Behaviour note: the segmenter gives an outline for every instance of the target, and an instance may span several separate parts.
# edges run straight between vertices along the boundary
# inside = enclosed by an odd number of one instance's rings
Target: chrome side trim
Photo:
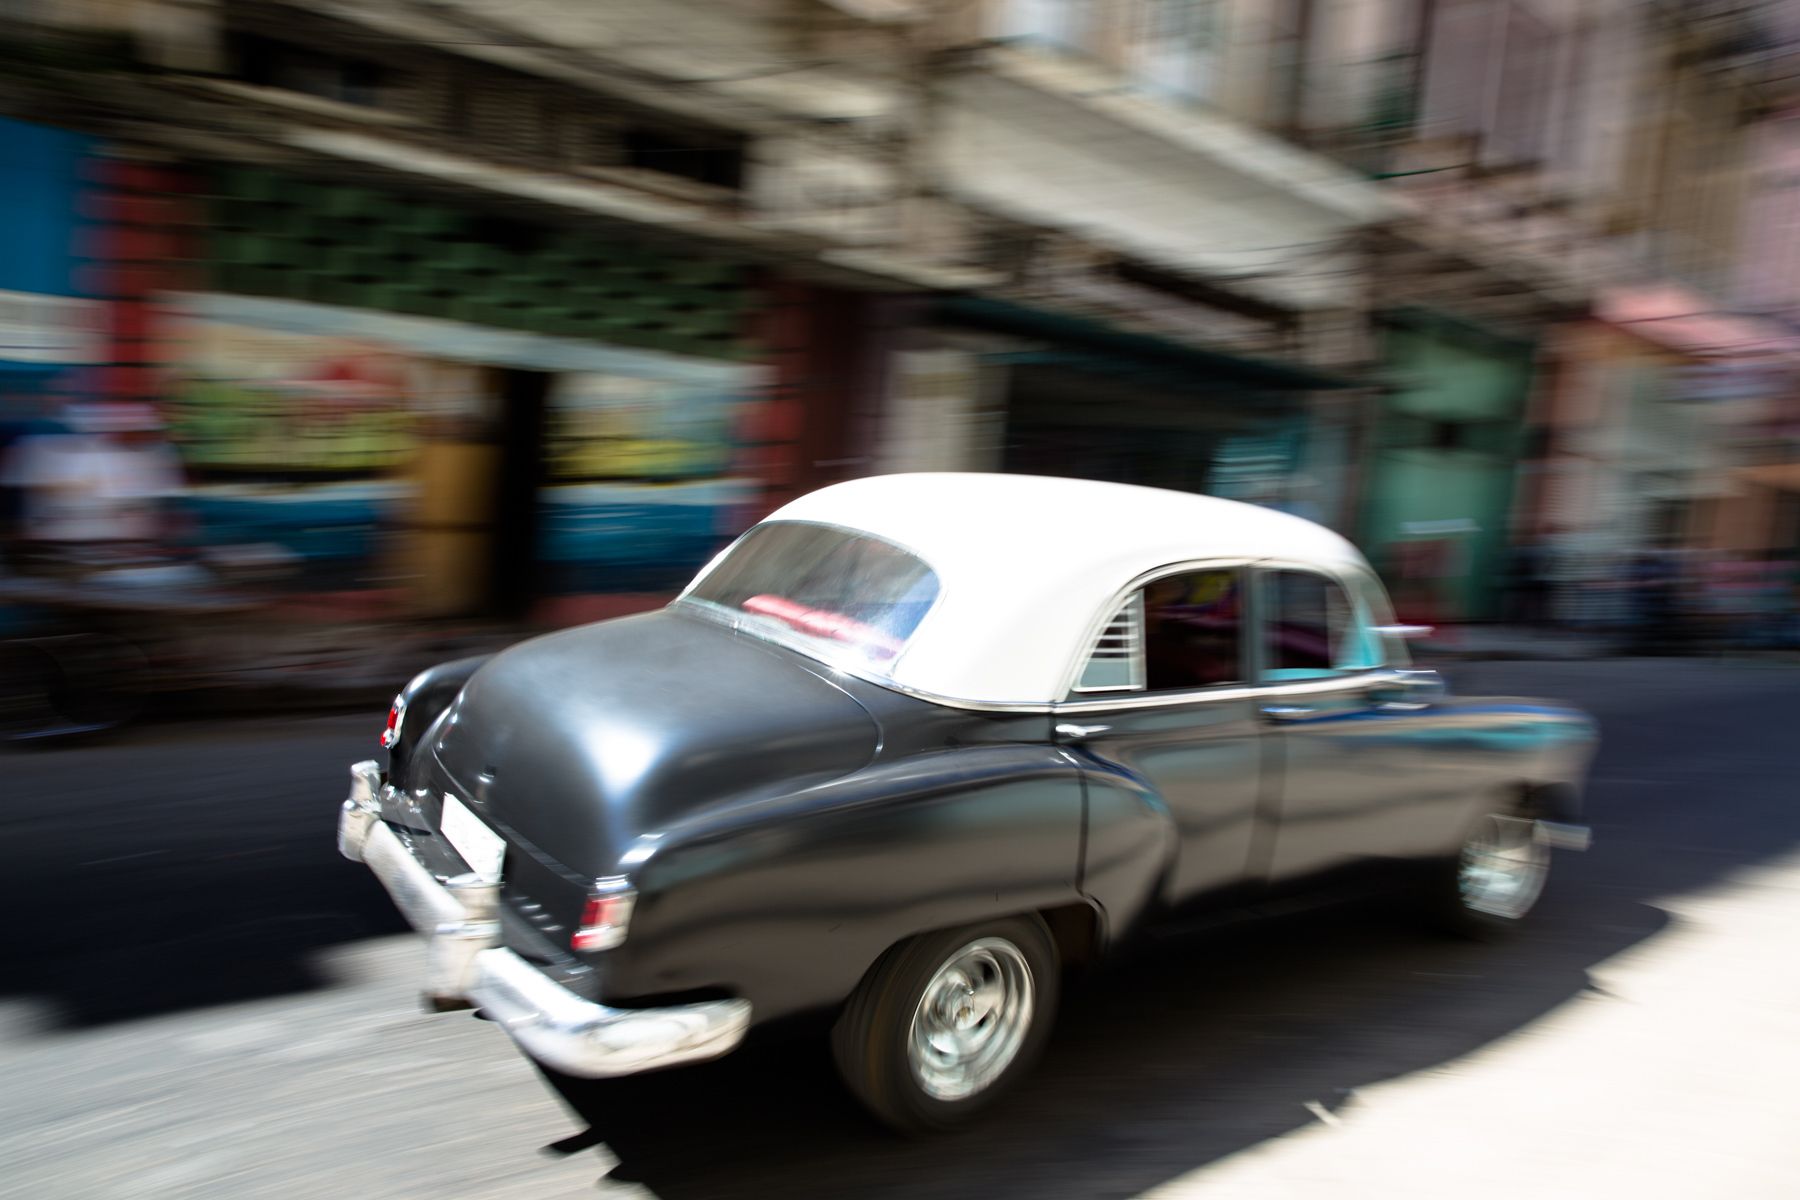
[[[1289,698],[1344,691],[1366,690],[1391,678],[1394,672],[1384,668],[1314,679],[1256,686],[1224,685],[1181,692],[1139,694],[1130,697],[1099,700],[1064,701],[1051,707],[1057,715],[1100,713],[1191,704],[1204,701],[1228,701]]]

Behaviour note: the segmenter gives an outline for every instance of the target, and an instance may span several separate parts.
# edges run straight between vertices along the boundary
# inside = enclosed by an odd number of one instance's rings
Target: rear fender
[[[1078,889],[1082,802],[1079,775],[1060,750],[1044,744],[1011,744],[941,750],[874,764],[845,777],[782,797],[714,806],[674,825],[627,854],[638,893],[630,937],[602,966],[609,998],[628,1001],[648,995],[717,989],[750,999],[760,1021],[840,1004],[878,956],[907,936],[1007,916],[1085,903]]]
[[[464,685],[493,655],[479,655],[438,664],[413,677],[395,698],[404,706],[399,739],[389,749],[389,779],[404,781],[406,767],[412,752],[437,720],[450,706]]]

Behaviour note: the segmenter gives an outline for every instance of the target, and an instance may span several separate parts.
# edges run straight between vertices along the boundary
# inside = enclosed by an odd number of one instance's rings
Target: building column
[[[761,394],[744,405],[739,421],[737,471],[761,485],[738,522],[745,527],[792,499],[827,484],[868,474],[873,466],[874,415],[879,409],[885,322],[882,297],[777,278],[764,287],[765,305],[758,319],[757,341],[764,346],[768,375]]]
[[[162,396],[158,373],[163,356],[152,325],[155,294],[190,284],[181,263],[195,259],[186,242],[195,226],[184,198],[187,190],[184,173],[170,164],[137,159],[120,152],[90,159],[85,173],[91,186],[81,200],[86,225],[83,250],[88,294],[105,301],[102,364],[85,380],[82,390],[88,398],[121,403],[157,403]]]

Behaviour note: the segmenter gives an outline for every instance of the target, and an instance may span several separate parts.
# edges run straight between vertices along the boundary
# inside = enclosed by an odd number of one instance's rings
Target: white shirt
[[[29,435],[15,444],[8,456],[2,477],[6,484],[24,490],[23,536],[30,540],[64,542],[111,540],[153,540],[157,533],[157,502],[182,490],[182,474],[173,453],[164,443],[133,447],[82,434]]]

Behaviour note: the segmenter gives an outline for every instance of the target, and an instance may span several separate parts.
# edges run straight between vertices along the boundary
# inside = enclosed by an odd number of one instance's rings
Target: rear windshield
[[[774,522],[754,527],[683,599],[730,611],[744,629],[789,643],[827,660],[850,659],[883,674],[898,656],[938,595],[938,578],[922,560],[889,542],[837,528],[797,522]]]

